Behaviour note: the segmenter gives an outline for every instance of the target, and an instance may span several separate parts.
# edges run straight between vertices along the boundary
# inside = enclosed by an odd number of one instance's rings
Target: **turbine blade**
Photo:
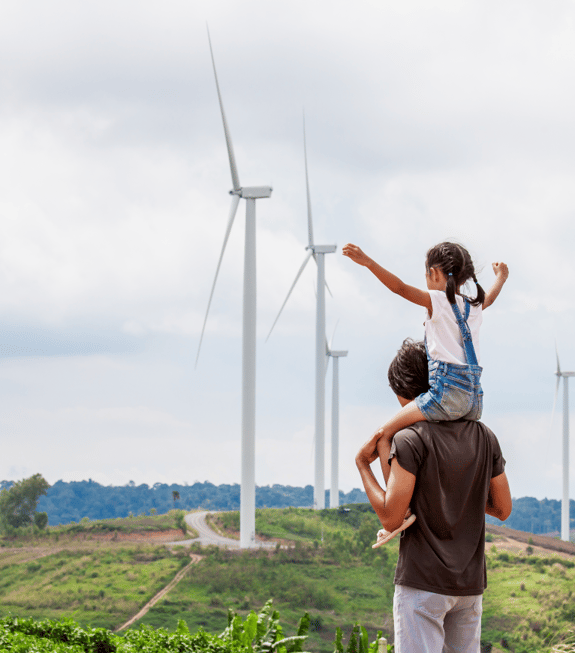
[[[555,341],[556,358],[557,362],[557,375],[560,376],[561,374],[560,364],[559,359],[558,353],[557,342]]]
[[[210,35],[208,30],[208,37],[212,62],[213,66],[217,91],[221,112],[226,142],[230,164],[233,187],[234,191],[239,192],[241,189],[234,152],[230,134],[225,114],[219,85],[217,75]]]
[[[554,416],[556,407],[559,388],[561,378],[558,374],[555,390],[554,399],[551,418],[550,430],[550,434],[551,436],[552,432],[554,421]]]
[[[307,211],[308,225],[308,245],[310,248],[313,247],[313,228],[312,215],[311,202],[309,182],[308,174],[307,153],[306,142],[305,119],[305,115],[304,113],[303,125],[304,147],[305,172],[306,178]]]
[[[325,376],[327,377],[328,370],[329,366],[329,361],[331,357],[329,354],[329,349],[326,354],[325,371]],[[326,345],[327,347],[327,342]]]
[[[267,342],[285,306],[293,290],[303,271],[309,260],[312,255],[311,250],[306,256],[302,265],[301,266],[289,291],[286,298],[283,303],[266,339],[266,343]]]
[[[231,207],[225,234],[223,244],[217,266],[215,275],[210,294],[202,329],[195,364],[196,369],[200,352],[206,324],[213,296],[222,261],[225,250],[237,210],[240,198],[240,195],[233,195]]]
[[[328,292],[331,297],[333,298],[333,295],[327,283],[327,281],[325,281],[325,285]]]
[[[333,344],[335,336],[335,333],[339,323],[339,319],[338,319],[335,324],[333,332],[331,341],[329,347],[330,351],[333,347]]]

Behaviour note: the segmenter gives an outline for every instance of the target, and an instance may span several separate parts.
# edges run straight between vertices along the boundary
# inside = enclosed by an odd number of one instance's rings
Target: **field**
[[[202,558],[188,569],[183,578],[136,623],[175,631],[182,618],[193,633],[201,626],[213,634],[225,630],[229,607],[245,618],[250,610],[260,610],[268,599],[273,598],[287,635],[294,634],[304,611],[310,614],[310,639],[305,649],[325,653],[333,651],[335,629],[341,627],[347,639],[355,622],[365,625],[371,642],[379,629],[390,635],[392,628],[393,573],[398,551],[397,540],[374,552],[371,548],[378,522],[368,506],[354,505],[348,511],[299,509],[257,510],[256,527],[258,533],[279,543],[272,550],[236,551],[193,545],[191,550]],[[115,629],[134,615],[190,561],[190,549],[164,544],[161,540],[177,540],[174,515],[116,520],[109,524],[91,522],[50,530],[43,538],[21,537],[16,541],[2,541],[0,551],[0,614],[40,617],[72,617],[82,625]],[[505,537],[506,529],[496,530],[487,536],[488,588],[484,598],[483,650],[548,653],[566,637],[575,622],[575,557],[565,552],[553,552]],[[218,514],[213,523],[223,533],[237,534],[238,512]]]
[[[137,612],[140,607],[171,580],[178,570],[190,562],[186,551],[167,548],[163,543],[170,540],[185,539],[182,531],[174,528],[178,510],[165,515],[89,522],[61,527],[51,527],[45,533],[2,540],[0,544],[0,615],[9,614],[56,618],[73,615],[81,624],[114,628]]]

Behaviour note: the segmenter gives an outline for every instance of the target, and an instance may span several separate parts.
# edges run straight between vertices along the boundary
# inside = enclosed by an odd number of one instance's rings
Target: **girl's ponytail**
[[[475,275],[473,275],[473,281],[475,282],[477,291],[477,295],[475,300],[470,301],[471,305],[476,306],[483,305],[485,298],[485,292],[481,285],[477,281]]]
[[[455,278],[451,272],[449,272],[447,278],[446,291],[446,295],[448,300],[450,304],[455,304],[456,300],[455,298],[457,287],[456,283]]]

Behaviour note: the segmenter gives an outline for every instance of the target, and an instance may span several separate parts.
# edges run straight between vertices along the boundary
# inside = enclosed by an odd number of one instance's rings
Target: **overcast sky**
[[[405,336],[422,337],[423,312],[388,292],[373,276],[341,255],[341,246],[352,241],[410,284],[424,286],[424,254],[431,245],[453,237],[470,248],[485,288],[493,283],[491,261],[507,261],[511,275],[498,301],[485,313],[481,336],[485,407],[483,419],[501,439],[513,496],[561,498],[561,399],[551,431],[556,339],[563,369],[575,370],[573,278],[575,191],[575,2],[492,1],[378,2],[223,0],[109,1],[24,0],[0,6],[0,399],[0,478],[16,480],[40,471],[49,482],[92,479],[104,484],[210,481],[217,484],[240,482],[241,306],[245,203],[241,202],[217,286],[197,368],[193,363],[229,210],[231,179],[206,33],[208,23],[242,185],[273,185],[272,198],[257,202],[258,322],[256,484],[313,484],[315,270],[308,266],[267,344],[264,340],[304,257],[307,238],[302,119],[305,109],[309,173],[316,242],[337,245],[337,252],[326,256],[328,335],[336,328],[334,347],[350,351],[340,363],[341,487],[347,491],[361,484],[352,460],[357,447],[398,408],[386,380],[387,367]],[[329,442],[330,369],[327,380],[327,438]],[[570,486],[575,498],[575,471]]]

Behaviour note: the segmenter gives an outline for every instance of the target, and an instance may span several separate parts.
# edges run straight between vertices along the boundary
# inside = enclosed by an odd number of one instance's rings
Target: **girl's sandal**
[[[412,514],[407,518],[406,518],[400,527],[391,532],[381,528],[378,532],[378,538],[376,543],[372,545],[372,548],[378,548],[392,539],[401,532],[413,524],[416,519],[416,515]]]

